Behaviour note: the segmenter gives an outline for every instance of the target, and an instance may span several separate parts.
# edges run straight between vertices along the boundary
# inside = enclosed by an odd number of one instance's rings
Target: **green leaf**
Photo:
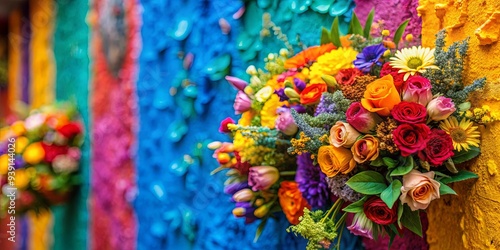
[[[419,210],[413,211],[412,211],[408,205],[404,204],[403,213],[401,220],[402,225],[421,237],[422,237],[422,227],[419,214]]]
[[[363,36],[368,39],[370,36],[371,27],[373,22],[374,14],[374,10],[373,7],[369,14],[365,23],[364,31],[363,32]]]
[[[441,185],[440,184],[439,191],[440,195],[452,194],[457,195],[457,193],[451,188],[443,183],[438,181]]]
[[[349,29],[349,34],[352,34],[363,35],[363,28],[358,18],[354,12],[353,13],[350,24]]]
[[[408,23],[410,19],[407,19],[399,26],[394,35],[394,36],[393,40],[396,45],[397,47],[399,42],[400,41]]]
[[[385,179],[381,174],[375,171],[364,171],[355,175],[348,180],[346,184],[355,191],[362,194],[375,195],[379,194],[387,188],[387,184],[386,184]]]
[[[390,168],[393,168],[397,166],[398,162],[398,161],[389,157],[383,157],[383,160],[384,164]]]
[[[339,22],[338,17],[336,17],[333,22],[331,27],[330,34],[330,40],[335,46],[340,47],[341,47],[340,37],[339,28]]]
[[[322,27],[320,42],[320,45],[327,44],[331,42],[330,39],[329,32],[326,28]]]
[[[405,159],[403,163],[392,171],[391,174],[391,176],[402,176],[408,173],[412,170],[414,166],[414,162],[413,157],[409,156],[410,157],[403,158]]]
[[[380,198],[385,202],[388,207],[392,209],[392,208],[394,204],[398,199],[401,193],[401,189],[402,185],[401,181],[397,180],[395,180],[380,194]]]
[[[346,212],[354,213],[363,212],[363,205],[365,202],[367,198],[366,196],[361,199],[353,203],[352,203],[344,208],[342,210]]]
[[[397,234],[393,231],[391,229],[389,226],[384,226],[385,231],[386,231],[390,238],[389,244],[388,245],[388,249],[390,250],[391,247],[394,239],[396,235]]]
[[[402,228],[401,219],[404,209],[404,207],[402,203],[400,202],[399,204],[397,213],[398,217],[397,222],[399,227]]]
[[[472,159],[476,157],[480,154],[480,149],[477,147],[470,147],[470,149],[466,151],[465,150],[459,151],[461,152],[455,151],[453,152],[455,153],[454,155],[452,158],[452,159],[455,164],[459,164],[467,161]]]
[[[370,166],[381,167],[379,166],[384,166],[384,162],[381,157],[378,157],[378,158],[370,162]]]
[[[258,240],[264,229],[266,224],[267,224],[267,218],[265,219],[263,219],[261,223],[259,225],[257,229],[256,234],[254,238],[254,241],[252,242],[256,243]]]
[[[450,178],[444,178],[440,180],[442,183],[447,184],[451,183],[465,180],[470,179],[478,178],[478,175],[472,172],[464,170],[460,170],[456,175],[450,176],[448,177]]]
[[[434,171],[435,175],[438,176],[446,178],[451,178],[451,176],[445,174],[438,171]]]

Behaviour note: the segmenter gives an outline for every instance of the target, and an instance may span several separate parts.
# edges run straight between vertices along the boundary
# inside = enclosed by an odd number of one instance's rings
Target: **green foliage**
[[[395,180],[380,194],[380,198],[386,203],[389,208],[392,208],[394,204],[398,199],[401,193],[401,189],[402,185],[401,181],[397,180]]]
[[[412,156],[407,156],[409,157],[400,157],[399,165],[391,172],[390,176],[402,176],[410,172],[414,167],[414,161]]]
[[[476,157],[480,154],[480,149],[477,147],[472,146],[469,150],[463,150],[459,152],[458,151],[454,151],[454,156],[452,157],[453,163],[458,164],[465,162],[472,159]]]
[[[385,179],[381,174],[375,171],[363,171],[355,175],[349,179],[346,183],[350,188],[359,193],[369,195],[376,195],[382,193],[387,187]]]
[[[367,196],[366,196],[361,199],[357,201],[350,204],[344,208],[342,210],[346,212],[354,213],[363,212],[363,205],[365,202],[367,198]]]
[[[441,29],[436,36],[435,49],[435,63],[440,69],[429,69],[423,75],[433,83],[433,94],[441,93],[452,99],[455,104],[460,104],[466,101],[470,93],[484,87],[487,78],[482,78],[474,80],[472,84],[468,85],[463,82],[463,78],[464,62],[468,48],[469,42],[469,38],[455,42],[445,51],[445,45],[446,31]]]
[[[341,47],[340,36],[339,26],[339,22],[338,17],[335,17],[335,18],[332,24],[330,32],[330,40],[335,46],[340,47]]]
[[[370,39],[370,35],[371,27],[373,22],[374,14],[374,10],[373,7],[369,14],[365,23],[365,26],[363,32],[363,36],[368,39],[369,37]]]
[[[452,194],[457,195],[457,194],[453,189],[441,182],[440,181],[440,186],[439,191],[440,195]]]
[[[407,19],[399,26],[395,33],[393,38],[393,42],[394,42],[397,47],[399,42],[400,41],[405,30],[408,24],[410,19]]]
[[[363,28],[358,18],[354,12],[353,11],[352,17],[350,22],[349,31],[348,33],[351,34],[363,35],[364,33]]]
[[[461,170],[455,175],[443,178],[440,180],[443,184],[447,184],[451,183],[465,180],[470,179],[478,178],[478,175],[472,172],[464,170]]]
[[[313,212],[306,208],[304,208],[304,215],[302,216],[298,225],[293,225],[287,228],[287,232],[293,232],[296,236],[300,234],[303,237],[308,240],[308,243],[306,249],[309,250],[323,249],[323,246],[319,243],[322,241],[327,240],[331,242],[337,237],[337,233],[335,229],[335,222],[331,219],[322,219],[326,216],[322,210],[318,210]]]
[[[421,237],[422,237],[422,227],[419,214],[419,210],[413,211],[412,211],[408,205],[404,204],[403,213],[402,211],[401,221],[402,225]]]

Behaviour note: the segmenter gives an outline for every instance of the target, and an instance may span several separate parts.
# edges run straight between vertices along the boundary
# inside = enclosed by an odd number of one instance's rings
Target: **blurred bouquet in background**
[[[83,128],[76,110],[75,106],[69,103],[58,103],[53,105],[48,105],[32,111],[22,119],[13,122],[9,125],[0,129],[0,184],[1,188],[0,207],[2,214],[8,213],[9,215],[25,213],[30,210],[37,211],[41,209],[47,209],[52,205],[62,203],[68,199],[72,191],[79,183],[78,171],[81,154],[80,147],[83,142]]]
[[[463,82],[464,59],[468,46],[468,40],[456,42],[445,50],[445,31],[437,35],[436,48],[408,47],[413,38],[410,34],[401,40],[408,21],[403,22],[392,37],[388,30],[372,30],[373,12],[370,12],[364,28],[354,14],[347,35],[341,37],[336,18],[330,30],[323,28],[320,45],[309,47],[290,57],[290,51],[283,49],[278,53],[267,55],[264,69],[248,67],[249,82],[235,77],[225,77],[238,90],[234,104],[235,114],[242,114],[238,121],[228,118],[221,122],[220,131],[229,135],[233,142],[214,142],[209,145],[220,165],[214,173],[228,168],[225,192],[231,195],[235,205],[233,215],[244,218],[247,223],[260,220],[257,236],[261,233],[266,221],[277,213],[284,213],[292,225],[288,230],[309,240],[308,249],[329,248],[335,241],[337,249],[345,222],[350,233],[374,239],[381,235],[388,235],[392,239],[406,228],[422,237],[422,230],[419,211],[427,208],[432,201],[446,194],[456,194],[447,184],[477,177],[478,175],[455,166],[479,155],[480,134],[477,124],[495,121],[500,117],[486,106],[472,109],[467,99],[470,93],[484,86],[486,79],[481,78],[468,85]]]

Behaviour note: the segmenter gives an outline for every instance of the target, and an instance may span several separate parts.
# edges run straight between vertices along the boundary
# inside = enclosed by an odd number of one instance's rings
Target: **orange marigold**
[[[311,207],[303,197],[300,191],[296,182],[292,181],[282,181],[278,193],[280,205],[288,220],[291,224],[296,225],[299,223],[299,217],[303,216],[304,212],[303,211],[306,206],[309,210]]]

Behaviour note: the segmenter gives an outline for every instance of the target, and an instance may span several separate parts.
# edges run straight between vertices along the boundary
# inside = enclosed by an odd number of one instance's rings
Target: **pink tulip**
[[[253,191],[266,190],[270,188],[274,183],[278,181],[280,175],[278,169],[274,167],[268,166],[257,166],[249,168],[248,183],[252,188]]]
[[[251,109],[251,101],[247,94],[246,95],[243,91],[239,91],[236,96],[233,107],[235,111],[235,114],[240,114]]]
[[[278,111],[279,116],[277,118],[275,124],[276,129],[282,132],[287,135],[291,136],[295,134],[298,130],[298,128],[294,121],[294,120],[289,109],[285,108],[280,108]]]
[[[365,133],[370,133],[375,130],[378,123],[382,122],[382,119],[375,113],[370,112],[363,107],[360,102],[354,102],[349,107],[346,112],[347,122],[353,127],[360,132]]]
[[[443,96],[440,96],[430,101],[427,106],[427,112],[429,116],[430,119],[434,121],[439,121],[447,119],[451,114],[455,112],[456,109],[454,104],[451,99]]]
[[[232,76],[226,76],[225,78],[232,86],[241,91],[244,91],[245,87],[249,84],[247,82],[239,78]]]
[[[354,235],[366,237],[370,239],[373,239],[373,229],[374,223],[370,220],[368,218],[364,213],[365,212],[360,212],[355,214],[355,216],[351,225],[346,228]]]

